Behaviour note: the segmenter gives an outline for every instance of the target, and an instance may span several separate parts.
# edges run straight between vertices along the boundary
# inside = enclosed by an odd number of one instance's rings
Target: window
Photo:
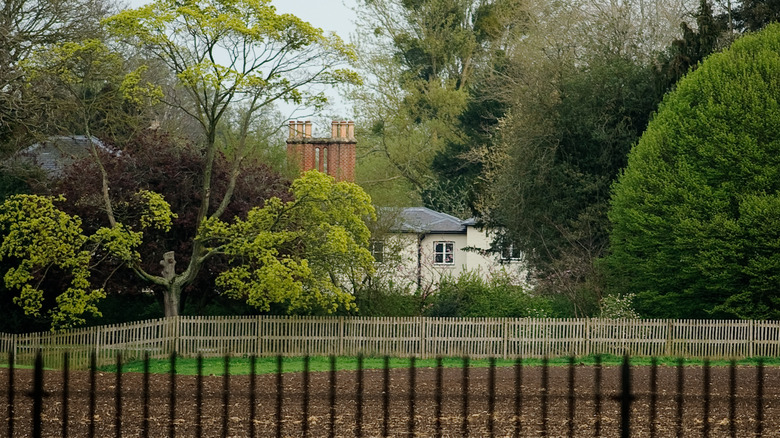
[[[509,244],[508,246],[504,246],[501,250],[501,256],[500,258],[501,262],[507,262],[516,261],[520,260],[521,256],[521,252],[514,248],[513,244]]]
[[[434,264],[449,265],[454,264],[454,242],[450,241],[438,241],[434,243]]]
[[[376,262],[380,263],[384,261],[384,242],[380,240],[371,241],[369,247],[370,251]]]

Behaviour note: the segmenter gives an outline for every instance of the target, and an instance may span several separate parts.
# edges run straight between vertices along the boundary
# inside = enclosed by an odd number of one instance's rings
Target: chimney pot
[[[303,137],[304,129],[304,122],[302,121],[297,121],[296,124],[296,138],[300,138]]]
[[[339,124],[339,132],[340,130],[339,137],[342,138],[346,138],[347,136],[347,125],[346,121],[341,121]]]
[[[349,121],[348,124],[348,138],[352,139],[355,138],[354,127],[355,129],[354,122],[355,121]]]
[[[338,136],[338,122],[336,121],[332,121],[331,130],[331,138],[337,138]]]
[[[307,138],[311,138],[312,136],[312,125],[311,121],[306,121],[305,124],[305,132],[304,136]]]

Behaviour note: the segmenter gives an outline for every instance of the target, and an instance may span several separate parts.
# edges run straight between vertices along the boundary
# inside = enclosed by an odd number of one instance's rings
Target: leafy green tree
[[[67,42],[77,42],[87,39],[101,39],[103,33],[100,20],[111,12],[110,2],[99,0],[5,0],[0,8],[0,144],[2,153],[14,152],[18,147],[29,141],[29,135],[37,131],[37,122],[34,117],[40,109],[30,97],[25,89],[27,79],[21,66],[34,52]]]
[[[670,26],[665,17],[672,17],[677,24],[683,15],[677,6],[655,1],[650,9],[642,2],[605,2],[587,0],[575,2],[541,2],[530,6],[523,36],[510,41],[509,56],[504,67],[502,92],[507,106],[507,115],[501,119],[493,143],[481,151],[481,188],[476,204],[482,221],[492,229],[502,230],[495,246],[500,248],[510,245],[523,254],[538,291],[565,297],[578,317],[597,312],[603,289],[596,261],[605,253],[608,245],[608,224],[607,215],[610,187],[625,162],[628,151],[641,135],[661,96],[656,92],[653,65],[657,58],[657,50],[670,44],[675,34],[660,32]]]
[[[279,100],[317,104],[325,102],[323,95],[308,88],[313,85],[358,81],[355,73],[338,67],[353,56],[352,49],[335,36],[325,36],[322,31],[291,15],[278,15],[269,0],[159,0],[136,9],[124,11],[108,19],[105,23],[114,34],[157,58],[175,73],[184,95],[166,95],[162,101],[189,114],[202,128],[202,150],[204,157],[195,228],[198,232],[188,254],[169,253],[164,263],[174,265],[176,255],[183,259],[184,270],[168,270],[164,276],[152,274],[136,259],[128,261],[129,265],[141,279],[165,289],[166,315],[178,315],[182,290],[196,279],[206,261],[217,253],[206,247],[201,235],[206,223],[216,223],[230,204],[243,160],[247,155],[245,138],[249,133],[250,122],[241,123],[238,140],[234,150],[226,189],[221,199],[214,198],[214,165],[218,152],[217,137],[221,122],[229,109],[241,104],[243,120],[251,121],[254,115]],[[108,209],[108,221],[115,227],[119,226]]]
[[[172,221],[170,230],[146,229],[142,243],[138,248],[143,269],[152,272],[159,272],[161,255],[167,251],[186,254],[190,252],[193,240],[198,233],[196,222],[199,204],[193,201],[198,199],[201,185],[201,171],[204,159],[197,145],[190,141],[177,138],[164,132],[147,130],[128,142],[119,154],[101,153],[100,160],[107,173],[107,180],[111,182],[110,199],[119,222],[134,229],[140,229],[143,209],[136,194],[139,188],[161,194],[177,215]],[[101,185],[102,178],[96,160],[87,158],[72,164],[51,189],[49,193],[63,194],[67,200],[61,204],[61,209],[81,219],[85,233],[92,234],[107,224]],[[253,159],[245,159],[236,183],[233,199],[224,214],[225,220],[245,216],[251,208],[264,205],[267,198],[276,197],[286,202],[292,199],[289,193],[289,182],[260,162]],[[218,298],[214,283],[217,274],[227,269],[227,258],[218,256],[205,261],[202,273],[182,293],[181,308],[188,307],[196,312]],[[138,295],[140,291],[138,278],[130,269],[123,269],[123,262],[110,257],[105,260],[101,254],[101,262],[92,268],[92,278],[113,294],[125,296]],[[220,153],[215,161],[214,196],[223,196],[230,175],[231,161]],[[146,286],[153,291],[159,302],[163,304],[163,287]]]
[[[588,65],[578,68],[563,78],[554,88],[557,97],[549,102],[549,95],[538,96],[541,100],[535,108],[525,113],[515,112],[504,120],[497,150],[505,151],[503,157],[493,156],[497,169],[490,186],[492,207],[482,216],[486,223],[503,230],[499,245],[512,245],[524,254],[541,289],[568,296],[579,314],[587,313],[591,301],[600,299],[589,282],[595,278],[594,263],[606,250],[608,241],[607,214],[610,185],[625,163],[626,155],[643,130],[655,104],[651,70],[628,59],[613,58],[593,61]]]
[[[673,41],[671,45],[662,56],[656,72],[659,80],[659,90],[662,95],[669,90],[686,74],[697,67],[698,63],[702,61],[705,57],[721,48],[723,41],[728,39],[727,26],[722,17],[715,17],[712,6],[708,0],[701,0],[696,17],[696,24],[694,28],[686,22],[681,23],[682,37]]]
[[[726,51],[707,58],[698,69],[680,81],[675,91],[666,96],[657,114],[629,156],[627,167],[614,186],[609,217],[612,223],[611,252],[606,259],[611,287],[623,294],[635,293],[637,310],[644,316],[697,318],[735,315],[742,318],[773,319],[780,317],[780,299],[777,274],[780,270],[778,220],[780,209],[780,141],[780,105],[777,98],[780,94],[780,25],[770,25],[760,32],[742,37]]]
[[[218,275],[216,283],[229,296],[244,300],[261,310],[268,310],[271,303],[286,302],[291,310],[323,308],[328,313],[336,311],[340,306],[348,310],[354,307],[352,292],[365,277],[373,272],[373,258],[368,249],[370,234],[365,219],[376,219],[370,197],[356,184],[345,182],[335,183],[332,177],[316,171],[309,171],[292,183],[293,201],[284,202],[277,198],[270,198],[263,207],[250,210],[245,219],[238,219],[231,225],[214,218],[205,223],[201,239],[211,254],[226,254],[233,262],[232,267]]]
[[[89,138],[98,137],[114,144],[123,144],[142,128],[149,126],[149,109],[163,96],[160,87],[151,83],[145,78],[146,66],[130,71],[124,58],[120,53],[112,50],[103,42],[95,39],[88,39],[78,42],[67,42],[54,44],[33,53],[20,64],[25,74],[26,82],[25,90],[37,112],[31,117],[35,125],[35,134],[40,138],[56,135],[83,135]]]
[[[105,296],[102,289],[90,289],[90,272],[91,250],[94,246],[82,232],[80,220],[65,213],[55,207],[54,201],[60,202],[65,199],[27,195],[14,195],[5,200],[0,207],[0,235],[2,239],[0,246],[0,258],[8,268],[4,274],[4,283],[8,291],[15,294],[13,301],[23,309],[26,314],[40,318],[44,308],[53,328],[67,328],[84,322],[83,315],[87,313],[99,314],[95,303]],[[48,274],[48,281],[61,275],[68,276],[69,282],[44,283]],[[45,297],[49,297],[49,302],[44,302]]]
[[[768,24],[780,20],[780,3],[776,0],[741,0],[734,10],[732,15],[737,28],[745,32],[758,31]]]
[[[332,177],[312,170],[295,181],[290,189],[292,200],[286,202],[276,197],[269,198],[264,206],[251,209],[243,220],[236,218],[231,224],[212,217],[201,227],[198,237],[208,252],[203,259],[225,256],[227,261],[216,278],[216,285],[225,296],[244,301],[262,311],[269,311],[271,304],[284,303],[289,311],[308,312],[317,311],[334,312],[340,307],[348,311],[355,308],[353,292],[361,281],[373,272],[373,258],[368,250],[369,232],[365,221],[375,217],[370,198],[355,184],[345,182],[335,183]],[[107,255],[126,264],[140,264],[143,244],[157,230],[168,233],[177,217],[158,193],[140,190],[116,212],[128,216],[136,212],[138,223],[99,228],[89,235],[83,232],[81,219],[54,207],[53,198],[34,195],[15,195],[0,205],[0,259],[8,268],[4,275],[6,289],[15,294],[14,302],[29,315],[41,318],[45,303],[53,330],[84,323],[84,313],[99,314],[95,303],[105,296],[104,289],[90,289],[91,270],[96,261]]]
[[[357,93],[357,111],[362,124],[371,127],[361,138],[367,160],[362,160],[361,181],[378,200],[392,186],[413,195],[397,202],[403,205],[434,199],[440,204],[425,203],[440,210],[460,215],[469,214],[468,206],[458,201],[456,194],[445,201],[453,186],[432,170],[432,162],[452,144],[456,145],[450,155],[460,153],[463,145],[470,145],[469,133],[460,126],[466,109],[477,110],[479,105],[469,106],[472,92],[484,71],[492,68],[492,59],[502,52],[503,38],[512,27],[508,24],[520,9],[516,2],[507,1],[439,0],[402,1],[398,0],[370,0],[362,3],[358,18],[367,23],[360,38],[363,45],[361,64],[372,84]],[[446,174],[447,179],[457,180],[459,176]],[[484,119],[478,116],[475,124]]]

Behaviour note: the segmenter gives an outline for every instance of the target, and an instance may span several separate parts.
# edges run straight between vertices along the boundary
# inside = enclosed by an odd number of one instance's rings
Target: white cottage
[[[509,251],[491,251],[492,238],[489,233],[478,227],[473,219],[462,220],[453,216],[423,207],[412,207],[393,211],[384,209],[380,214],[391,215],[389,231],[372,242],[372,252],[378,264],[388,271],[395,281],[408,286],[424,289],[435,288],[443,276],[457,277],[467,272],[473,272],[485,278],[499,271],[504,271],[519,281],[526,276],[519,257]]]

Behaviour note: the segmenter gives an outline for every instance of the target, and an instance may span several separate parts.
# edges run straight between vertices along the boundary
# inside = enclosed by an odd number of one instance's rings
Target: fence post
[[[748,348],[748,357],[754,357],[755,354],[754,349],[755,337],[755,333],[754,320],[750,319],[752,320],[749,320],[749,325]]]
[[[94,347],[96,362],[98,358],[100,350],[100,326],[95,326],[95,347]]]
[[[176,316],[174,320],[175,340],[175,353],[178,355],[181,350],[181,342],[180,337],[181,339],[182,325],[182,316]]]
[[[672,336],[673,330],[673,320],[669,319],[667,322],[667,335],[665,352],[665,356],[670,357],[674,354],[672,352],[673,342]]]
[[[420,331],[420,343],[419,352],[420,358],[426,358],[426,350],[425,345],[427,340],[426,331],[425,317],[420,316],[418,319],[419,323]]]
[[[18,334],[13,334],[12,336],[12,340],[13,346],[12,345],[14,363],[16,360],[17,355],[18,357]],[[9,364],[9,366],[15,365],[13,364]]]
[[[503,351],[503,359],[506,360],[508,356],[508,339],[509,335],[508,331],[509,331],[507,318],[502,318],[502,325]]]
[[[257,341],[255,351],[254,353],[255,357],[259,357],[262,351],[262,321],[263,315],[258,315],[256,320],[257,328]]]
[[[338,325],[338,356],[343,356],[344,350],[344,317],[340,315]]]
[[[584,338],[585,348],[585,353],[584,351],[585,356],[589,356],[591,353],[591,320],[589,317],[585,319],[585,334]]]

